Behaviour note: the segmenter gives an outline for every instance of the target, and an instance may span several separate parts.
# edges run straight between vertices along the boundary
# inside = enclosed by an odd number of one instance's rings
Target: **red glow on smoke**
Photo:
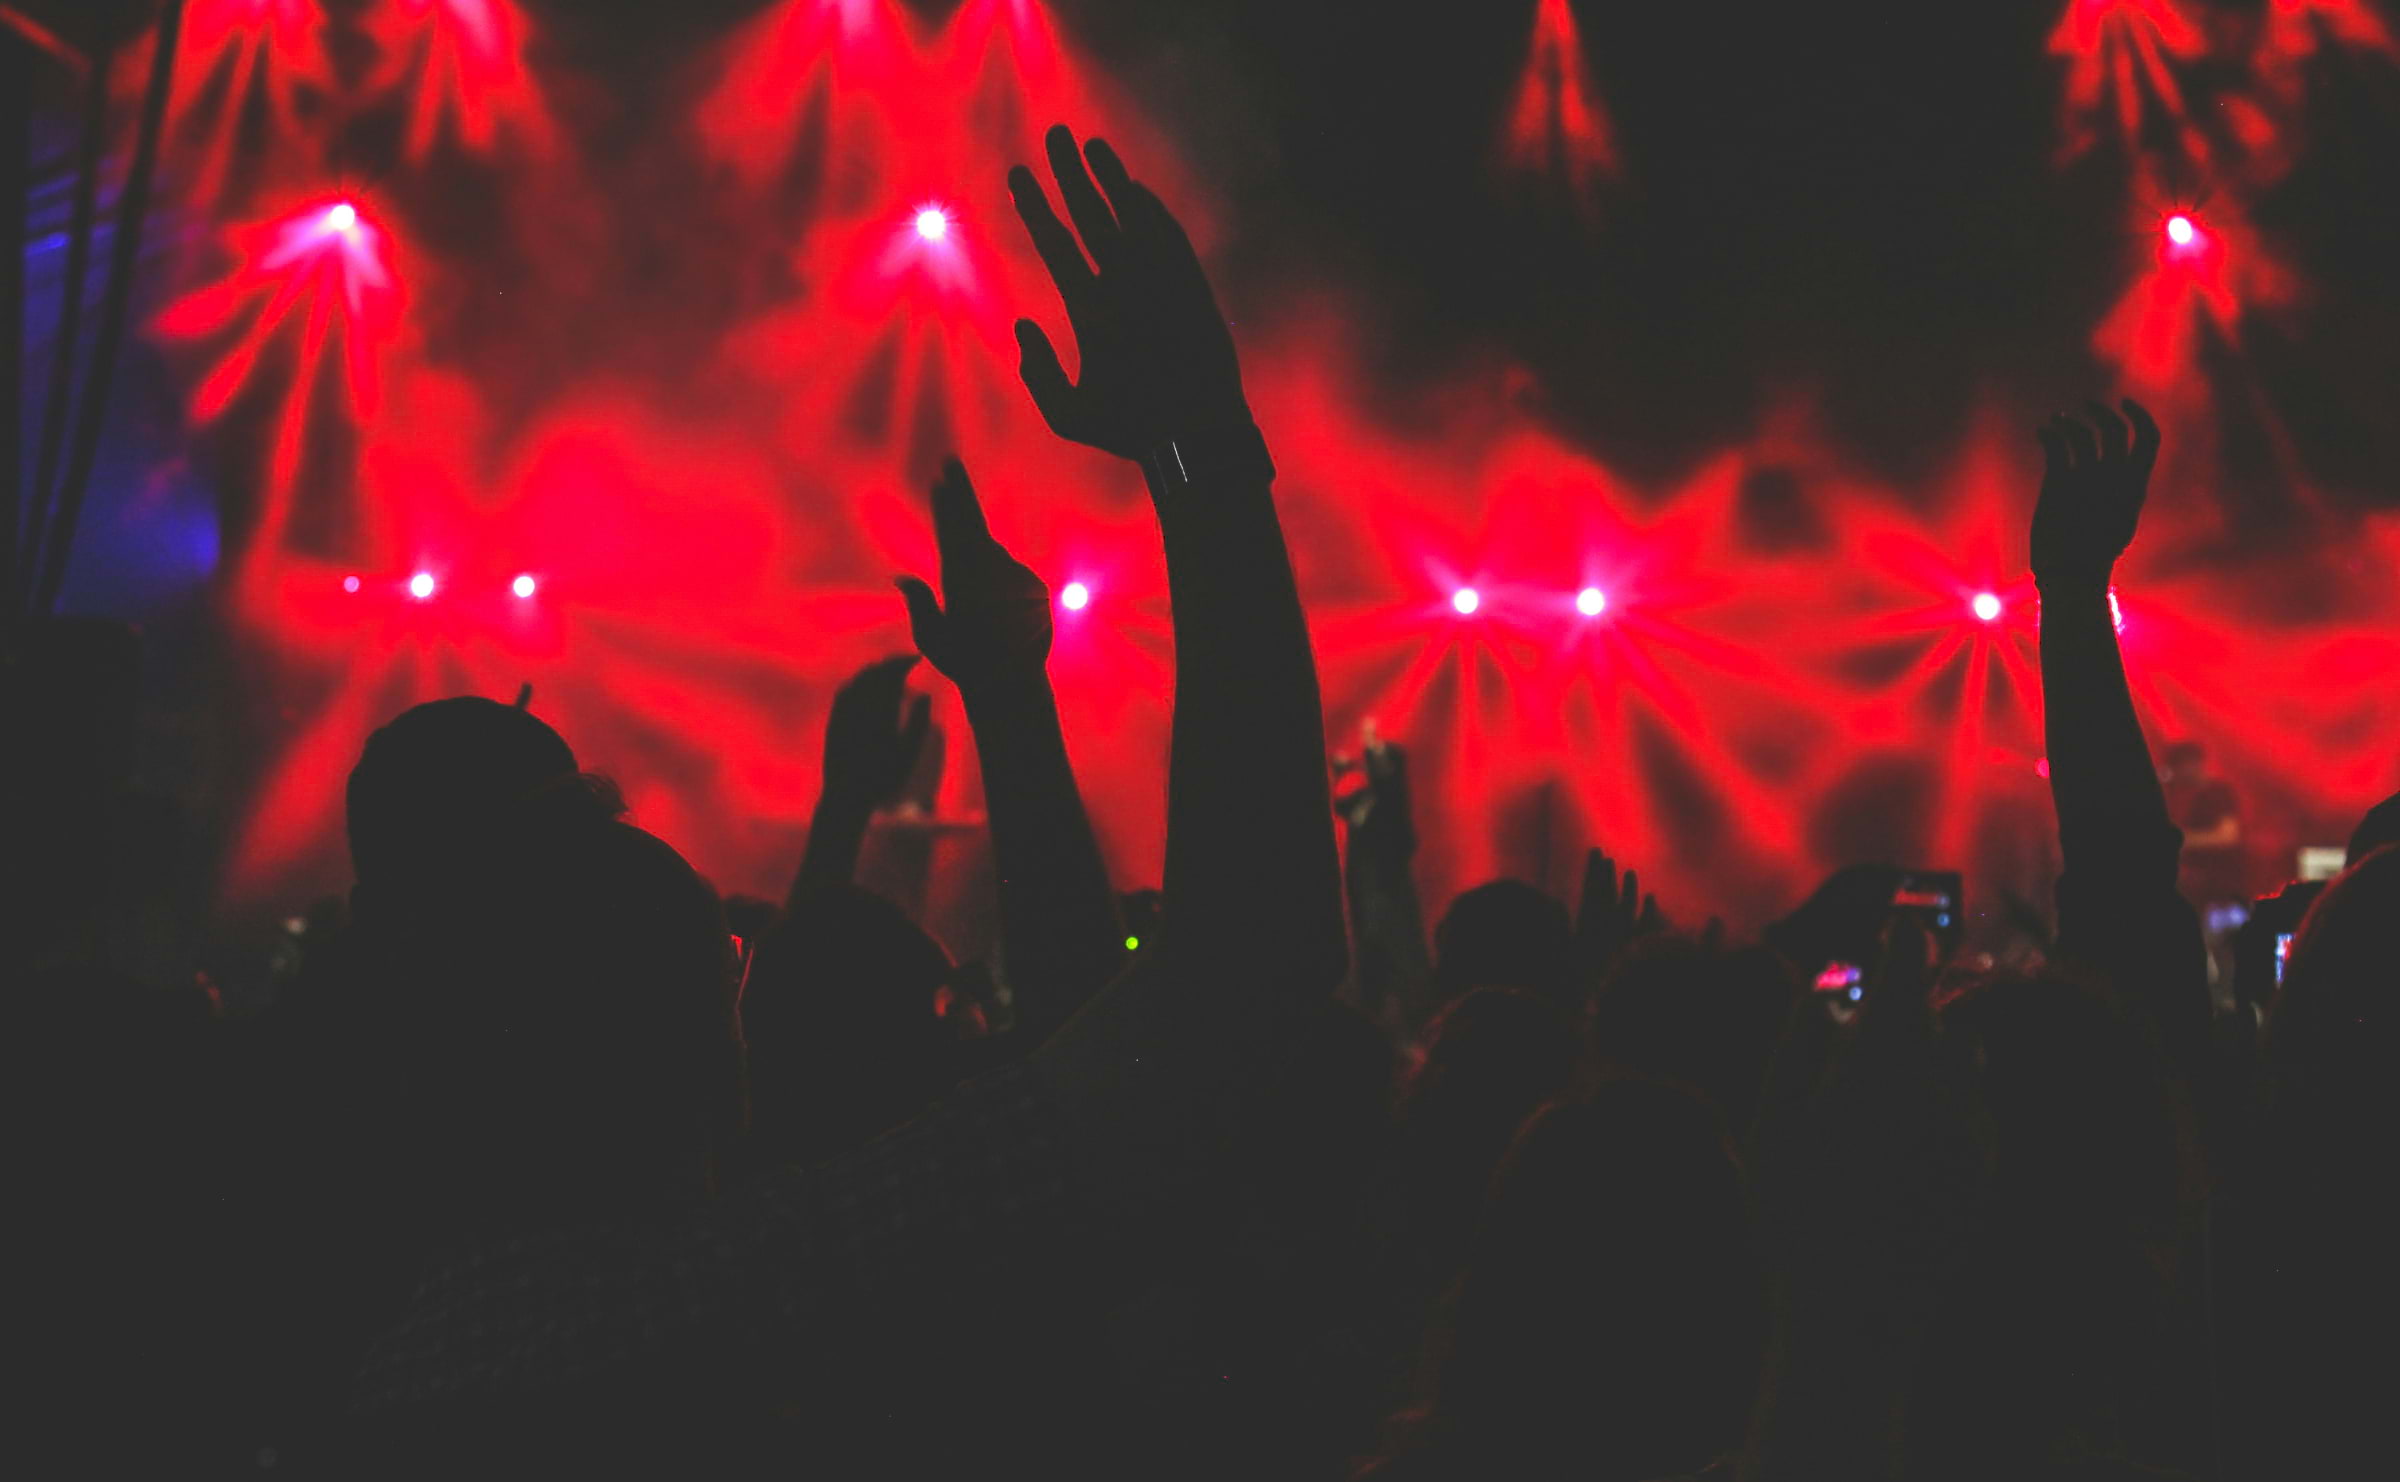
[[[712,152],[756,182],[795,164],[804,124],[817,109],[828,119],[807,165],[823,170],[844,159],[889,159],[891,130],[882,108],[843,106],[884,101],[899,81],[910,52],[906,21],[893,0],[783,0],[739,29],[725,46],[722,74],[697,116],[700,135]]]
[[[781,891],[816,795],[824,707],[842,677],[908,642],[892,573],[936,571],[923,484],[952,448],[973,469],[997,534],[1081,615],[1060,623],[1051,665],[1090,811],[1121,881],[1156,880],[1173,655],[1155,522],[1135,476],[1049,436],[1016,383],[1009,320],[1029,312],[1068,346],[1056,298],[1003,203],[1003,164],[1038,157],[1039,125],[1062,116],[1111,136],[1176,205],[1208,256],[1213,203],[1135,106],[1094,81],[1030,0],[968,0],[937,27],[892,0],[784,0],[738,30],[699,80],[698,140],[731,181],[727,228],[773,251],[776,288],[748,293],[691,363],[659,371],[656,318],[594,316],[591,299],[527,282],[587,360],[528,387],[424,347],[472,338],[438,322],[482,269],[394,240],[375,200],[343,231],[331,195],[290,197],[267,224],[235,233],[231,270],[170,308],[158,327],[199,347],[193,404],[207,414],[256,397],[277,416],[267,500],[232,599],[250,640],[292,681],[298,719],[255,798],[229,887],[244,897],[308,889],[340,866],[340,782],[368,732],[412,700],[536,684],[539,711],[624,785],[638,813],[730,890]],[[1428,905],[1502,870],[1569,892],[1585,841],[1638,861],[1671,905],[1796,897],[1850,850],[1844,819],[1899,774],[1914,863],[1975,867],[2003,852],[2044,850],[2035,603],[2022,566],[2035,458],[2015,419],[1970,434],[1949,472],[1924,487],[1885,488],[1798,413],[1780,412],[1676,476],[1638,485],[1526,414],[1488,377],[1462,374],[1437,416],[1397,423],[1343,353],[1364,313],[1286,309],[1236,324],[1319,653],[1332,735],[1372,714],[1415,758]],[[2400,597],[2370,585],[2372,614],[2316,628],[2246,622],[2222,568],[2146,566],[2188,515],[2159,497],[2128,569],[2127,657],[2152,734],[2207,734],[2221,757],[2343,804],[2390,790],[2387,738],[2400,722]],[[2145,252],[2131,318],[2102,336],[2133,382],[2188,373],[2199,335],[2276,300],[2237,198],[2191,208],[2197,257],[2170,258],[2159,192],[2126,226]],[[492,52],[461,7],[385,0],[412,148],[487,147],[510,170],[508,96],[535,97],[516,7],[488,5],[509,45]],[[1545,0],[1507,129],[1513,167],[1589,181],[1615,163],[1569,6]],[[304,430],[326,410],[335,385],[357,450],[322,491],[351,533],[332,543],[301,539],[291,518]],[[1743,482],[1765,468],[1795,469],[1824,530],[1803,546],[1765,550],[1749,540]],[[2108,36],[2155,37],[2161,67],[2179,56],[2144,6],[2089,7],[2101,78],[2150,65]],[[937,803],[946,815],[977,812],[981,786],[955,696],[931,686],[951,748]],[[965,844],[929,865],[931,916],[973,893]],[[313,150],[286,177],[325,181]],[[1473,585],[1472,621],[1449,603]]]
[[[2329,43],[2391,55],[2400,53],[2391,28],[2367,0],[2268,0],[2265,45],[2272,56],[2290,60],[2305,59]]]
[[[489,153],[507,131],[519,145],[539,154],[549,147],[552,132],[549,116],[523,59],[530,28],[511,0],[387,0],[374,25],[386,57],[385,85],[406,99],[405,147],[411,161],[423,161],[445,135],[472,152]]]
[[[284,138],[299,133],[303,99],[332,89],[333,71],[324,43],[325,17],[316,0],[188,0],[176,55],[176,80],[168,117],[188,155],[172,167],[188,178],[194,197],[214,200],[231,174],[241,122],[254,106],[263,112],[266,129]],[[153,43],[131,48],[114,80],[119,93],[137,96],[146,83]]]
[[[271,220],[235,229],[227,235],[236,262],[222,277],[183,296],[160,314],[153,327],[163,336],[205,344],[216,357],[191,390],[190,412],[200,422],[214,419],[255,382],[270,351],[297,358],[280,406],[263,503],[268,549],[279,536],[304,448],[322,367],[338,359],[345,412],[354,419],[372,414],[379,403],[383,362],[402,330],[406,296],[389,234],[351,197],[313,201]]]
[[[1505,160],[1515,169],[1563,184],[1577,203],[1588,208],[1595,185],[1617,172],[1618,164],[1611,126],[1592,79],[1569,0],[1537,0],[1530,48],[1509,109],[1503,139]]]
[[[2191,212],[2174,212],[2149,227],[2154,245],[2150,265],[2095,331],[2093,348],[2122,368],[2135,390],[2155,393],[2170,410],[2200,392],[2194,380],[2204,327],[2227,345],[2240,344],[2244,317],[2288,305],[2296,293],[2296,282],[2265,242],[2227,209],[2217,209],[2205,219]],[[2187,224],[2180,236],[2172,227],[2177,220]]]
[[[2067,61],[2065,95],[2067,154],[2078,155],[2095,143],[2105,118],[2113,118],[2123,147],[2137,153],[2149,128],[2165,129],[2193,160],[2208,158],[2207,140],[2195,125],[2174,65],[2197,57],[2205,50],[2201,31],[2172,0],[2071,0],[2050,36],[2049,51]]]
[[[395,334],[405,301],[388,234],[347,198],[311,204],[273,221],[235,231],[231,238],[241,259],[229,275],[183,298],[160,315],[156,328],[174,337],[208,337],[228,328],[248,304],[263,298],[265,304],[242,332],[235,347],[200,384],[193,397],[193,413],[204,420],[220,413],[256,367],[258,351],[287,320],[302,315],[305,363],[313,363],[340,333],[349,389],[359,406],[371,409],[378,383],[376,349]]]

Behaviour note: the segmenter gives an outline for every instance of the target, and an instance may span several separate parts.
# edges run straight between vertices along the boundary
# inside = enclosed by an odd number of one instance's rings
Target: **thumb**
[[[895,578],[893,582],[903,597],[909,613],[912,636],[920,652],[931,658],[934,649],[940,645],[940,634],[944,615],[931,587],[920,578],[904,575]]]
[[[1070,440],[1079,440],[1082,432],[1075,415],[1075,392],[1047,335],[1030,320],[1019,320],[1015,330],[1020,349],[1020,376],[1039,412],[1055,434]]]

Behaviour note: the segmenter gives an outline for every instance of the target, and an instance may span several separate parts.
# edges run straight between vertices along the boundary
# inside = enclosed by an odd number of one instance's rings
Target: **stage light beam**
[[[2003,610],[2002,600],[1995,594],[1990,592],[1980,592],[1973,597],[1970,605],[1973,615],[1979,620],[1986,623],[1994,622],[2000,617]]]
[[[1480,595],[1477,590],[1471,587],[1463,587],[1452,593],[1451,604],[1455,611],[1461,615],[1471,615],[1477,611],[1480,605]]]
[[[1579,591],[1575,599],[1575,605],[1578,612],[1587,617],[1595,617],[1600,615],[1606,610],[1606,596],[1598,587],[1587,587]]]
[[[435,578],[429,573],[420,571],[412,576],[408,583],[408,591],[413,598],[421,601],[429,599],[434,595],[437,585]]]
[[[1069,582],[1060,592],[1059,599],[1062,606],[1071,611],[1080,611],[1087,607],[1091,599],[1090,589],[1083,582]]]

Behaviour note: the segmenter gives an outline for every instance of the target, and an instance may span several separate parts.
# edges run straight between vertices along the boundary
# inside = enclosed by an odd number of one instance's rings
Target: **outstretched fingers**
[[[2037,428],[2035,434],[2044,454],[2046,476],[2052,480],[2064,474],[2071,466],[2067,445],[2051,423],[2046,422]]]
[[[1589,848],[1587,853],[1580,897],[1575,922],[1579,931],[1588,932],[1596,925],[1600,914],[1615,905],[1614,869],[1609,858],[1599,848]]]
[[[2052,424],[2069,448],[2075,467],[2088,467],[2097,461],[2099,449],[2093,430],[2083,422],[2062,413],[2054,417]]]
[[[1177,292],[1214,300],[1196,251],[1179,221],[1151,189],[1131,177],[1119,156],[1104,139],[1094,138],[1085,148],[1094,176],[1112,204],[1127,243],[1139,249],[1138,256],[1151,273]]]
[[[1104,272],[1121,258],[1125,232],[1095,183],[1070,129],[1063,125],[1053,125],[1045,134],[1045,151],[1069,214],[1094,265]]]
[[[1031,170],[1021,165],[1009,170],[1007,180],[1012,202],[1071,316],[1085,305],[1096,282],[1096,273],[1073,235],[1056,215],[1043,189]]]

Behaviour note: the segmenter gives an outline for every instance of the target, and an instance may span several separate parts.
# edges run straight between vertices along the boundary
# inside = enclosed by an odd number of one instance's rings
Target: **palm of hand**
[[[968,569],[953,577],[945,567],[944,608],[918,631],[920,650],[935,668],[966,690],[1015,676],[1039,673],[1046,663],[1054,634],[1049,590],[1041,578],[994,541],[970,558]]]
[[[825,759],[826,791],[878,806],[898,793],[914,770],[930,728],[929,701],[920,695],[901,710],[906,677],[917,661],[915,655],[900,655],[871,664],[847,682],[835,696],[827,723]]]
[[[922,655],[970,696],[1041,675],[1054,637],[1050,597],[1045,582],[993,538],[963,464],[949,460],[931,493],[943,591],[940,599],[920,578],[902,577],[898,583],[909,607],[913,636]]]
[[[1054,127],[1046,139],[1050,164],[1075,231],[1060,222],[1031,172],[1020,167],[1008,177],[1012,198],[1060,293],[1076,338],[1080,378],[1070,383],[1046,334],[1028,319],[1017,324],[1023,378],[1045,420],[1061,436],[1130,459],[1141,459],[1175,436],[1248,416],[1232,339],[1189,240],[1177,220],[1148,188],[1133,180],[1105,141],[1094,140],[1080,154],[1069,131]]]

